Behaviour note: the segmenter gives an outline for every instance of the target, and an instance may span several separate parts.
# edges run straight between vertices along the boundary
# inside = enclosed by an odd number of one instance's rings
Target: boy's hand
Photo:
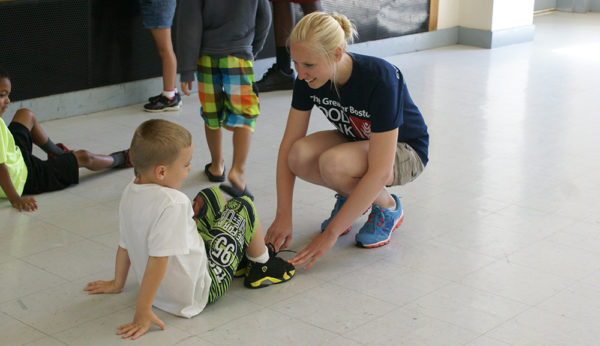
[[[111,293],[120,293],[123,288],[116,286],[115,280],[108,281],[104,281],[98,280],[100,281],[89,282],[83,290],[88,292],[88,294]]]
[[[18,212],[27,211],[34,211],[38,209],[37,202],[34,197],[20,197],[20,196],[11,201],[12,206],[17,209],[20,211]]]
[[[191,91],[193,87],[192,81],[188,82],[181,82],[180,87],[180,89],[185,95],[190,96],[190,92],[188,91]]]
[[[125,339],[131,337],[132,341],[136,339],[143,335],[154,323],[161,328],[161,331],[165,329],[164,323],[150,310],[141,312],[136,311],[133,322],[119,326],[118,329],[117,335],[122,335],[122,338]]]

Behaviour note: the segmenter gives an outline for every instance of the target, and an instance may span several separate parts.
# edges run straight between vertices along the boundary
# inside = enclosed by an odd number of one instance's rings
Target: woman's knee
[[[328,183],[332,184],[337,183],[344,181],[351,176],[352,169],[349,165],[348,159],[340,155],[336,155],[336,153],[332,151],[328,151],[319,156],[319,168],[320,174],[323,180]]]
[[[303,177],[308,171],[308,167],[310,166],[310,158],[312,155],[307,145],[306,145],[301,141],[297,141],[292,145],[288,154],[288,165],[291,171],[297,176]]]

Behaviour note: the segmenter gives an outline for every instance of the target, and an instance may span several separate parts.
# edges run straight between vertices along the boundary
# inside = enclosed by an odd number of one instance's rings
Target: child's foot
[[[293,71],[288,73],[279,68],[278,64],[274,64],[256,84],[260,92],[266,92],[278,90],[292,90],[294,85],[295,76]]]
[[[225,181],[226,168],[227,167],[223,166],[223,171],[221,175],[216,175],[210,172],[210,168],[212,164],[210,161],[209,163],[205,165],[205,167],[204,172],[210,182],[221,182]]]
[[[254,201],[254,197],[253,195],[248,189],[247,184],[246,187],[245,185],[243,190],[239,188],[232,183],[230,184],[224,183],[219,185],[219,188],[230,196],[233,197],[239,197],[246,196],[250,198],[250,200]]]
[[[153,96],[149,97],[148,100],[150,103],[154,103],[158,101],[159,99],[163,94],[161,92],[160,94]]]
[[[245,196],[249,197],[254,202],[254,196],[249,190],[245,180],[244,173],[239,171],[234,167],[232,167],[227,176],[228,182],[219,185],[220,189],[225,193],[232,197],[240,197]]]
[[[282,283],[291,279],[295,273],[295,267],[288,262],[278,257],[276,252],[272,244],[267,244],[269,255],[269,260],[263,264],[261,263],[251,262],[246,274],[244,285],[249,288],[260,288],[275,284]]]
[[[149,98],[151,99],[149,103],[144,105],[144,110],[148,112],[156,112],[173,111],[177,111],[181,108],[182,100],[180,94],[176,93],[174,97],[170,99],[163,95],[162,94],[154,97]]]
[[[399,199],[396,195],[392,194],[392,196],[396,202],[396,208],[393,210],[381,208],[379,206],[373,205],[368,220],[359,231],[355,238],[358,246],[368,248],[372,248],[385,245],[390,242],[392,232],[402,223],[404,216],[402,207]]]
[[[114,161],[112,168],[129,168],[133,166],[131,160],[130,161],[129,149],[120,151],[110,154],[109,156],[113,157]]]
[[[64,152],[60,154],[69,153],[71,150],[66,147],[63,143],[58,143],[55,145],[64,151]],[[49,153],[48,153],[48,159],[59,154]]]
[[[250,267],[250,262],[245,255],[244,255],[238,265],[238,267],[234,273],[234,277],[237,278],[246,276],[249,271]]]

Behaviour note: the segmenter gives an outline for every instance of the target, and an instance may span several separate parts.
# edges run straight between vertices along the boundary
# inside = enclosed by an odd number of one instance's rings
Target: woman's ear
[[[343,56],[343,49],[341,47],[337,47],[334,51],[334,58],[336,62],[340,62]]]

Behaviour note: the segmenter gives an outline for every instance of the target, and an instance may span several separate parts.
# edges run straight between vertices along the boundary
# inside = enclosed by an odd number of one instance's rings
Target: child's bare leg
[[[23,108],[18,110],[14,116],[13,121],[21,124],[26,127],[30,131],[32,138],[33,143],[39,147],[45,152],[49,154],[61,154],[65,152],[64,147],[59,146],[54,143],[48,136],[43,129],[37,120],[34,113],[28,109]]]
[[[253,132],[245,128],[235,128],[233,136],[233,163],[228,175],[228,180],[241,190],[244,190],[245,184],[245,166],[250,147]]]
[[[96,171],[112,167],[115,159],[111,156],[92,153],[86,150],[77,150],[72,152],[75,156],[79,167],[83,167],[91,170]]]
[[[157,50],[162,62],[163,90],[169,91],[176,89],[176,77],[177,63],[175,54],[173,48],[171,37],[171,28],[166,28],[164,29],[150,29],[152,35],[156,44]]]
[[[209,149],[211,156],[212,164],[209,168],[209,170],[213,175],[218,176],[222,176],[224,169],[224,160],[222,154],[222,132],[220,128],[215,130],[211,129],[207,126],[205,126],[205,133]]]
[[[304,15],[306,15],[316,11],[322,11],[322,7],[320,3],[320,1],[316,1],[312,3],[300,3],[300,5],[302,9]]]
[[[267,250],[264,240],[264,235],[261,224],[259,219],[257,217],[257,227],[256,232],[253,238],[249,244],[246,252],[249,257],[253,257],[257,258],[264,254]]]
[[[277,1],[271,3],[273,8],[274,15],[273,16],[273,22],[275,38],[275,42],[277,47],[285,47],[290,33],[294,24],[294,17],[292,5],[289,1]]]
[[[32,139],[34,143],[38,146],[43,146],[47,142],[49,138],[38,122],[34,114],[30,109],[22,108],[17,111],[12,121],[17,122],[21,124],[29,129],[32,135]]]

